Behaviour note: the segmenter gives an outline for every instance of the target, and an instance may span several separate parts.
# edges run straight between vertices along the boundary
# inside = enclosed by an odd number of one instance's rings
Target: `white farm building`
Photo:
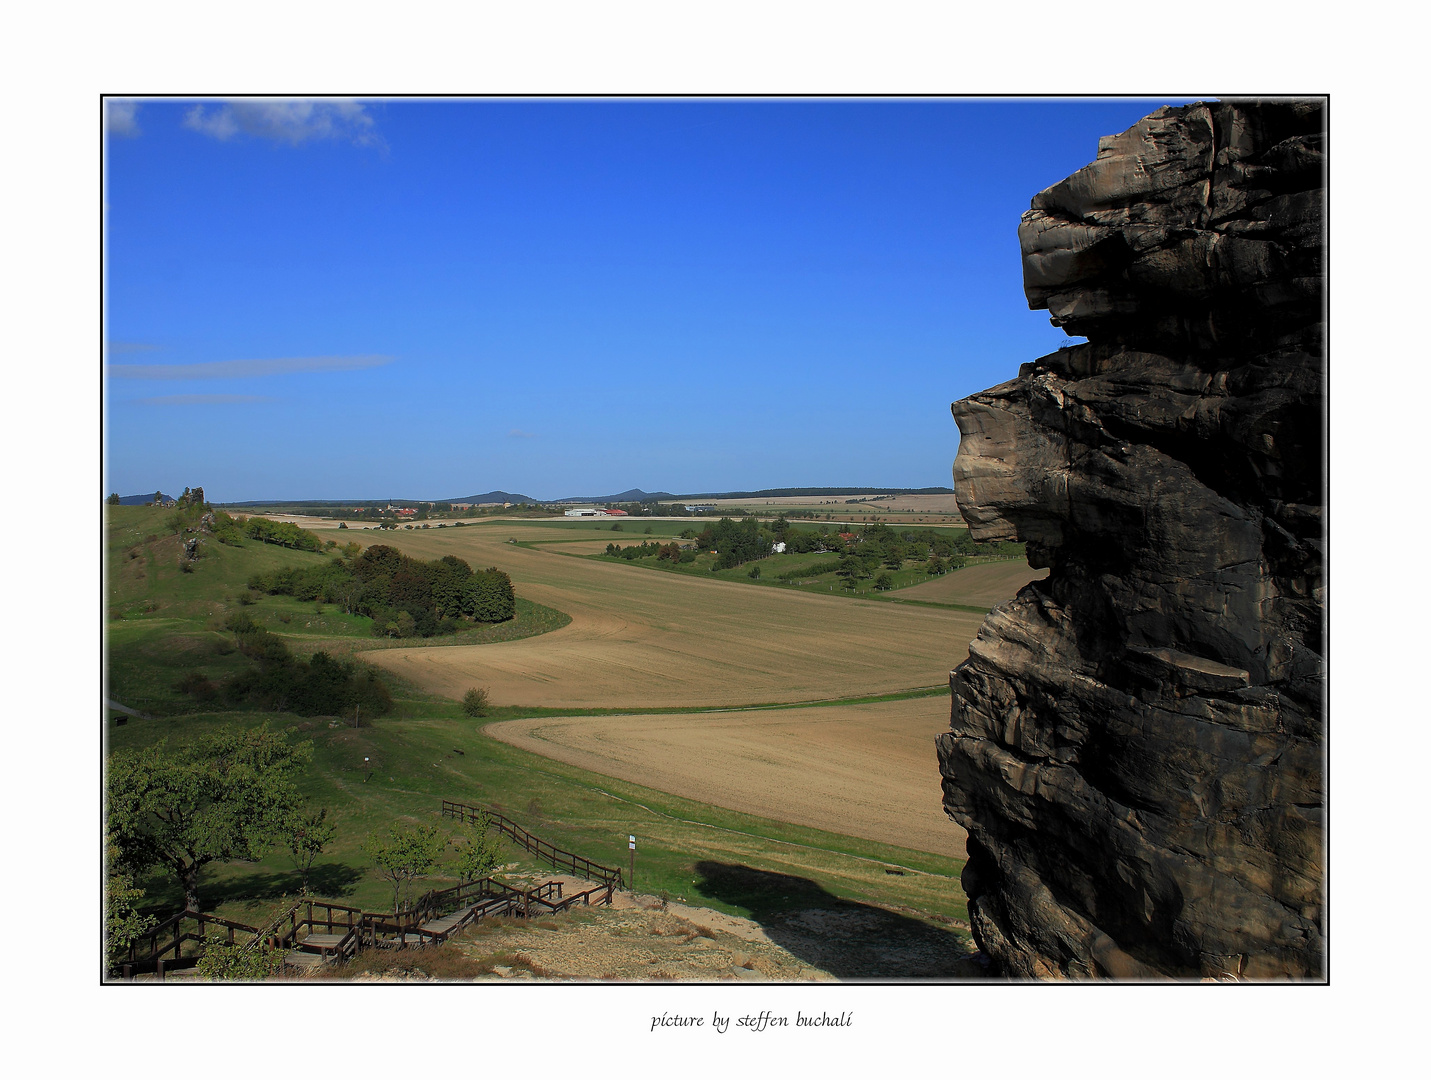
[[[564,516],[577,518],[592,517],[603,517],[607,515],[605,510],[597,508],[585,507],[581,508],[567,509]]]

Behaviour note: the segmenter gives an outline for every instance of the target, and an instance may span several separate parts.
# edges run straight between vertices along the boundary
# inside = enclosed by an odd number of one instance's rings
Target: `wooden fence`
[[[130,980],[135,974],[155,972],[161,980],[166,971],[195,967],[198,963],[212,926],[224,930],[228,945],[236,944],[235,931],[251,936],[241,943],[247,945],[257,940],[258,928],[208,914],[186,909],[171,917],[131,942],[125,958],[119,966],[123,977]],[[198,948],[185,950],[186,943],[198,943]]]
[[[569,870],[590,880],[600,880],[603,884],[624,887],[623,874],[619,868],[605,867],[586,858],[563,850],[535,836],[497,811],[443,799],[442,810],[443,816],[454,816],[465,822],[476,824],[488,823],[529,852],[560,870]]]

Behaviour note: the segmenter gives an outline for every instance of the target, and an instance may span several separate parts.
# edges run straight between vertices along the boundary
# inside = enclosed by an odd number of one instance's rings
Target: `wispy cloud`
[[[121,137],[136,137],[142,133],[137,123],[138,103],[132,100],[107,100],[105,104],[105,129],[108,134]]]
[[[196,105],[186,112],[183,123],[185,127],[223,141],[242,135],[273,140],[295,146],[312,139],[336,139],[362,146],[386,150],[386,144],[375,128],[375,122],[360,102],[347,99],[256,99],[230,100],[218,105]]]
[[[537,434],[524,431],[514,428],[507,433],[509,438],[536,438]]]
[[[110,341],[107,346],[109,353],[114,354],[123,354],[156,351],[160,346],[143,343],[119,342]]]
[[[210,404],[239,404],[265,402],[276,400],[270,397],[255,395],[223,394],[188,394],[162,396],[134,399],[139,404],[166,406],[190,406]]]
[[[385,355],[362,355],[358,356],[341,356],[236,360],[186,364],[143,365],[129,364],[109,364],[108,371],[113,378],[181,380],[224,378],[244,378],[302,373],[351,371],[374,368],[390,363],[393,357]]]

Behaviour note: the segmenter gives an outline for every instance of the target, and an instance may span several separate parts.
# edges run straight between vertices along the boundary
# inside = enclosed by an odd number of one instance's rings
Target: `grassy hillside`
[[[294,550],[250,539],[235,547],[204,536],[201,556],[187,573],[181,569],[183,536],[174,531],[173,512],[153,507],[107,507],[106,573],[109,697],[123,706],[158,715],[191,710],[195,702],[175,685],[187,674],[199,671],[215,682],[231,678],[251,663],[236,651],[225,625],[232,612],[245,611],[258,625],[284,638],[301,659],[320,649],[345,660],[356,650],[415,644],[412,640],[392,641],[372,637],[371,619],[345,614],[335,605],[260,594],[247,588],[251,576],[289,566],[319,566],[333,557],[334,541],[326,555]],[[518,597],[516,617],[508,622],[479,626],[440,638],[440,644],[473,644],[521,639],[559,628],[569,621],[567,615]],[[401,704],[404,687],[393,686]]]

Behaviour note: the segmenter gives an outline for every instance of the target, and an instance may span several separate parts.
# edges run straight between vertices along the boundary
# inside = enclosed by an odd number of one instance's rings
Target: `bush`
[[[752,579],[758,579],[761,574],[761,570],[760,566],[756,565],[751,567],[748,573],[748,577]]]
[[[462,709],[467,716],[475,718],[485,716],[490,706],[489,691],[485,688],[474,688],[468,690],[462,700]]]
[[[282,966],[285,954],[281,951],[258,948],[250,950],[238,945],[230,945],[220,938],[212,938],[206,941],[203,955],[196,968],[202,977],[213,980],[255,981],[265,979],[277,972]]]

